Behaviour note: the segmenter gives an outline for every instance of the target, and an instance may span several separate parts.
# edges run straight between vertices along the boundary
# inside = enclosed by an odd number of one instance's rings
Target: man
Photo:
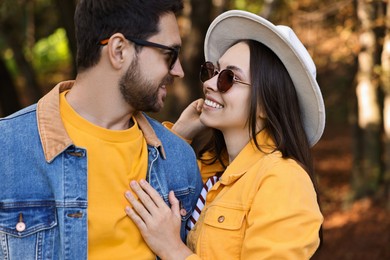
[[[124,194],[131,180],[147,180],[168,203],[168,192],[173,190],[180,201],[182,220],[182,239],[185,239],[185,223],[192,211],[202,185],[192,148],[157,122],[138,111],[158,111],[163,107],[167,87],[173,83],[175,77],[184,76],[178,55],[181,43],[175,14],[183,8],[180,0],[150,0],[146,1],[126,0],[80,0],[75,13],[76,35],[78,46],[77,60],[78,74],[75,81],[61,82],[36,104],[0,120],[0,232],[1,242],[0,259],[129,259],[154,259],[155,255],[147,246],[133,222],[127,217],[124,209],[127,204]]]

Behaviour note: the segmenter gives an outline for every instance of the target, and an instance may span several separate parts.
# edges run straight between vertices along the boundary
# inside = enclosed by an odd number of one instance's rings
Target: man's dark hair
[[[126,36],[145,40],[159,31],[158,25],[161,16],[167,13],[171,12],[175,14],[182,10],[183,6],[182,0],[80,0],[76,8],[74,19],[75,23],[76,39],[78,48],[76,62],[79,71],[92,67],[100,60],[100,47],[99,42],[110,37],[115,33],[121,33]]]

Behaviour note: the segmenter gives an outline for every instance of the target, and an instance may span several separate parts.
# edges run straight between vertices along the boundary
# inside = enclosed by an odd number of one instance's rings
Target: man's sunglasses
[[[166,50],[170,51],[169,54],[169,61],[168,59],[169,70],[172,70],[178,58],[180,50],[180,47],[171,47],[160,44],[147,41],[139,39],[128,37],[126,37],[126,39],[140,46],[152,47]],[[105,40],[100,41],[100,45],[105,45],[108,43],[109,39],[105,39]]]
[[[200,79],[202,83],[212,78],[218,74],[219,74],[217,82],[217,88],[219,92],[224,93],[228,91],[233,85],[236,82],[250,86],[250,84],[236,79],[236,77],[233,71],[229,69],[221,70],[223,71],[218,72],[212,62],[206,62],[201,66],[200,75]]]

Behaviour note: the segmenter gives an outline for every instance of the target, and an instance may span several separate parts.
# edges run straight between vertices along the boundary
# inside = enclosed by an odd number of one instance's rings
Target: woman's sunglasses
[[[126,37],[126,39],[140,46],[152,47],[161,49],[169,51],[169,55],[168,64],[170,70],[172,70],[178,58],[180,50],[180,47],[171,47],[156,43],[143,40],[130,37]],[[109,39],[105,39],[105,40],[100,41],[100,45],[105,45],[108,43]]]
[[[218,72],[212,62],[206,62],[201,66],[200,75],[200,79],[202,83],[212,78],[218,74],[219,74],[217,82],[217,88],[219,92],[224,93],[228,91],[233,85],[235,83],[239,83],[244,84],[250,86],[250,84],[236,79],[236,77],[233,71],[229,69],[221,70],[223,71]]]

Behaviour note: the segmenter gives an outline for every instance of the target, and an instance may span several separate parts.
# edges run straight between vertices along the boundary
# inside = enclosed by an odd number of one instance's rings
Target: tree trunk
[[[76,58],[77,50],[75,34],[75,30],[74,19],[73,19],[76,6],[76,2],[73,0],[64,1],[62,0],[55,0],[56,5],[58,8],[61,17],[60,22],[65,29],[68,40],[69,47],[71,51],[73,59],[73,68],[72,73],[75,78],[76,75],[76,61],[75,63]]]
[[[381,129],[381,123],[380,108],[378,100],[378,86],[375,80],[374,69],[376,62],[376,36],[374,30],[375,10],[373,2],[365,0],[358,0],[357,11],[359,19],[361,23],[361,31],[359,39],[361,50],[358,56],[358,63],[357,86],[356,90],[358,109],[358,124],[359,134],[355,141],[359,144],[355,147],[361,147],[358,151],[358,160],[354,161],[358,163],[354,169],[352,177],[353,198],[360,198],[372,194],[377,190],[381,172],[381,143],[380,139]]]
[[[387,209],[390,210],[390,94],[388,91],[385,95],[384,102],[384,126],[385,130],[384,147],[384,175],[383,179],[384,183],[384,195],[387,201],[386,206]],[[387,79],[390,80],[390,78]]]
[[[9,115],[10,114],[20,109],[21,107],[16,89],[11,76],[8,71],[7,67],[2,59],[0,59],[0,113],[0,117]]]
[[[386,33],[383,44],[383,48],[381,58],[381,65],[382,69],[381,74],[381,85],[383,90],[384,96],[383,120],[384,128],[384,185],[384,194],[387,198],[387,207],[390,211],[390,1],[387,2],[386,19]]]
[[[9,9],[6,16],[2,17],[2,23],[0,23],[0,35],[5,41],[8,47],[12,49],[17,67],[19,71],[23,76],[25,81],[24,84],[26,95],[24,100],[26,100],[23,105],[27,105],[36,102],[42,95],[42,91],[40,87],[36,78],[36,74],[28,58],[26,58],[24,51],[26,46],[25,43],[27,42],[26,35],[26,26],[23,21],[26,19],[26,15],[23,11],[29,12],[33,12],[34,5],[26,5],[24,2],[19,8],[15,8]]]
[[[192,9],[190,17],[191,24],[191,32],[186,39],[185,46],[184,46],[186,54],[186,62],[184,65],[186,72],[185,82],[187,87],[189,87],[190,91],[190,99],[191,101],[198,98],[202,95],[201,84],[199,80],[199,72],[200,66],[204,61],[204,40],[208,27],[211,22],[212,16],[211,18],[212,6],[211,1],[197,0],[190,0]]]
[[[265,19],[269,19],[278,1],[276,0],[265,0],[264,3],[264,5],[260,14],[260,16],[264,17]]]

